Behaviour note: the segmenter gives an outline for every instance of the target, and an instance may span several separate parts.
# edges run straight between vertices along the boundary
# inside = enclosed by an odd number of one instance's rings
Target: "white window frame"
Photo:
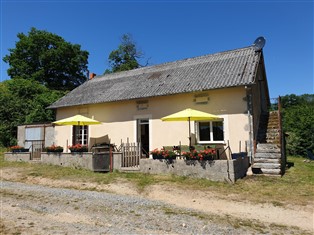
[[[225,128],[225,121],[223,120],[217,120],[215,121],[201,121],[195,122],[196,124],[197,139],[197,143],[202,144],[221,144],[225,143],[226,135]],[[211,141],[202,141],[200,140],[199,131],[199,123],[209,123],[210,129],[210,137]],[[215,141],[213,137],[213,122],[222,122],[223,124],[223,133],[224,139],[222,140]]]
[[[82,127],[82,137],[80,141],[78,142],[81,142],[76,144],[80,144],[85,145],[84,142],[86,136],[86,145],[90,144],[89,143],[90,130],[89,125],[84,125],[87,126],[87,135],[85,132],[85,128],[84,130],[83,126],[76,127],[78,126],[72,126],[72,145],[74,145],[73,138],[73,128],[77,128],[80,129]],[[74,137],[76,140],[76,136]],[[77,135],[78,133],[75,134]]]
[[[153,130],[152,127],[152,114],[148,114],[144,115],[137,115],[133,116],[133,120],[134,138],[134,142],[137,142],[137,120],[140,119],[148,119],[149,127],[149,149],[152,149],[153,138],[152,131]]]

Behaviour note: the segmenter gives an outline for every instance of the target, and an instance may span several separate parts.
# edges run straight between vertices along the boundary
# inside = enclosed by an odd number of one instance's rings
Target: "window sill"
[[[225,142],[223,141],[198,141],[197,144],[225,144]]]

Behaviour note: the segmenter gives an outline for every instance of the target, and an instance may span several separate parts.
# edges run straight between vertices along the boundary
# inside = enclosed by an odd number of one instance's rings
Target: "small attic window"
[[[83,115],[88,116],[89,112],[88,108],[84,108],[86,107],[82,108],[79,108],[78,110],[78,114],[79,114]]]
[[[203,105],[208,104],[209,98],[209,97],[208,93],[202,93],[194,95],[194,97],[193,102],[198,105]]]
[[[138,100],[140,101],[136,101],[136,104],[137,110],[144,110],[148,109],[149,105],[148,104],[148,100]]]

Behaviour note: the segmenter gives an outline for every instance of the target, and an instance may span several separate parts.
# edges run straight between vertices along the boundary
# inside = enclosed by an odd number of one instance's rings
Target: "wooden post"
[[[228,150],[228,155],[225,156],[227,156],[227,160],[230,160],[231,158],[231,152],[230,147],[229,140],[227,141],[229,149]]]
[[[111,145],[109,140],[109,151],[110,165],[110,172],[113,172],[113,157]]]

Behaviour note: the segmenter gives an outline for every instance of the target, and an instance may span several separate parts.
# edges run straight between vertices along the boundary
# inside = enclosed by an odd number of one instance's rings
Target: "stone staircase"
[[[253,162],[252,169],[253,173],[260,174],[282,175],[284,172],[283,165],[280,142],[280,124],[278,115],[278,111],[273,111],[271,112],[262,114],[260,118],[259,131],[258,131],[256,151]]]

